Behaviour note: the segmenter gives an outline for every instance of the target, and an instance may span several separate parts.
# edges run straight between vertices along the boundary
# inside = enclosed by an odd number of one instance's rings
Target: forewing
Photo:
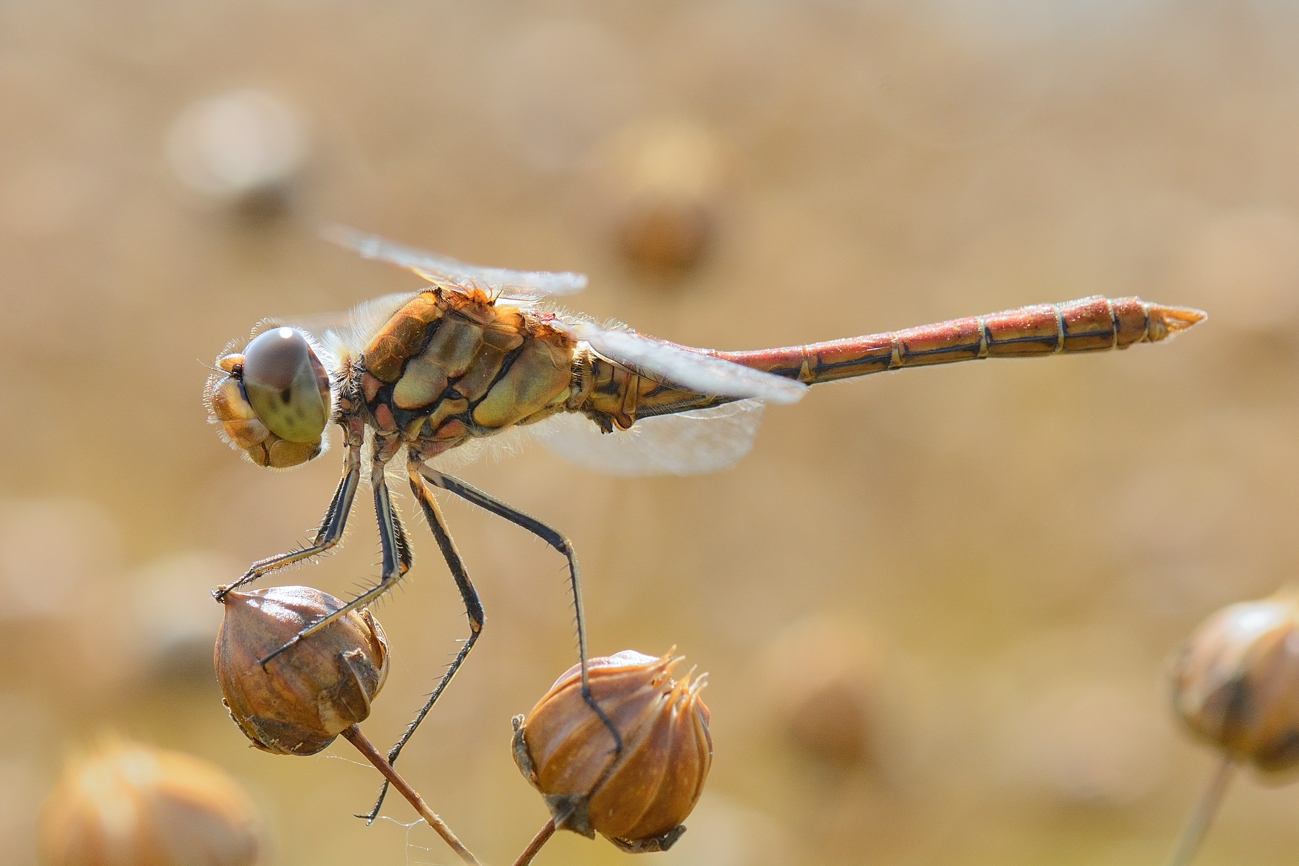
[[[635,331],[607,329],[590,322],[555,319],[552,325],[575,339],[585,341],[598,353],[609,359],[668,382],[703,394],[742,398],[755,398],[778,403],[792,403],[802,398],[807,386],[800,382],[740,365],[709,355],[643,336]]]
[[[330,357],[328,363],[331,368],[343,355],[354,355],[360,352],[383,323],[419,292],[401,292],[381,296],[362,303],[347,311],[291,317],[275,320],[280,323],[306,331]]]
[[[348,331],[373,333],[393,313],[418,293],[414,290],[384,295],[361,303],[347,310],[280,318],[276,319],[284,324],[306,331],[318,339],[324,340],[329,332],[340,334]]]
[[[497,296],[526,300],[543,296],[575,294],[586,287],[586,275],[570,272],[526,271],[472,265],[441,255],[401,245],[378,236],[359,232],[348,227],[333,225],[321,230],[327,240],[354,251],[365,258],[383,261],[408,269],[432,282],[445,282],[480,286]]]
[[[629,430],[604,433],[587,418],[575,413],[564,413],[546,421],[537,431],[537,435],[550,450],[569,461],[585,468],[621,476],[686,475],[710,472],[732,465],[749,452],[762,416],[763,404],[760,400],[743,400],[705,409],[640,419]]]

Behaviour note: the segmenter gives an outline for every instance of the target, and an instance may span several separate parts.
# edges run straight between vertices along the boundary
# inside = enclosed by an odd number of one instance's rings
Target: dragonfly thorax
[[[497,303],[482,291],[433,287],[418,294],[392,315],[364,347],[361,363],[354,368],[354,387],[370,423],[382,437],[403,441],[425,456],[441,453],[471,438],[489,436],[516,425],[531,423],[574,407],[576,368],[581,366],[576,343],[547,324],[544,317],[532,311]]]

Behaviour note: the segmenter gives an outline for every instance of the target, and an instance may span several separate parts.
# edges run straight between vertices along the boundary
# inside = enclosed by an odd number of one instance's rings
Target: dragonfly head
[[[324,452],[323,432],[330,418],[331,400],[329,377],[308,335],[290,327],[271,326],[257,332],[242,351],[225,350],[216,360],[218,371],[209,378],[204,398],[214,421],[221,423],[226,439],[256,464],[276,468],[287,468],[304,463]]]

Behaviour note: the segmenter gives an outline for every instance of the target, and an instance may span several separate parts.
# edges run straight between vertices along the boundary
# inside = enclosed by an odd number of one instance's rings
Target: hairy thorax
[[[575,342],[547,325],[544,317],[512,306],[497,305],[482,291],[446,291],[433,287],[418,294],[393,315],[364,349],[363,362],[351,371],[356,392],[379,434],[395,443],[403,442],[421,457],[430,457],[477,437],[488,436],[516,425],[533,423],[572,407],[582,375],[575,373]]]

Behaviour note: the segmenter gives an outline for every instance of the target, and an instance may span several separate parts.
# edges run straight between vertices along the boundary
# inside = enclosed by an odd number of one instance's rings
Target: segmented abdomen
[[[1059,304],[1034,305],[986,315],[964,318],[903,330],[797,346],[745,351],[692,350],[811,384],[904,368],[997,357],[1018,357],[1122,349],[1134,343],[1159,341],[1204,319],[1201,311],[1158,305],[1134,297],[1115,299],[1097,296]],[[593,363],[597,386],[585,409],[617,426],[627,428],[639,417],[667,414],[727,403],[730,399],[700,394],[668,384],[655,383],[597,357]]]
[[[996,357],[1014,357],[1122,349],[1134,343],[1158,341],[1204,318],[1199,311],[1168,307],[1131,298],[1112,299],[1096,296],[1064,303],[1036,305],[897,331],[799,346],[740,352],[717,352],[721,358],[812,384],[895,369]]]

